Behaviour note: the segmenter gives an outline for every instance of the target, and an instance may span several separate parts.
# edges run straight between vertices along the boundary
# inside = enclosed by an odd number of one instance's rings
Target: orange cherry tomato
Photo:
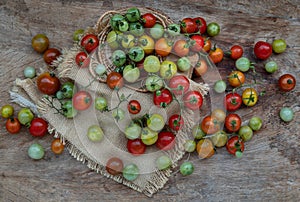
[[[164,38],[160,38],[155,44],[155,50],[156,54],[160,55],[160,56],[164,57],[169,55],[172,49],[172,45],[167,41],[168,40]]]
[[[204,43],[203,50],[208,53],[209,52],[210,52],[212,44],[210,39],[204,37]]]
[[[181,39],[181,40],[176,41],[176,42],[173,47],[173,49],[176,55],[180,57],[186,56],[189,53],[189,49],[188,44],[186,40]]]
[[[243,84],[244,84],[245,80],[245,75],[240,71],[232,71],[228,77],[229,84],[233,87],[237,87]]]
[[[64,149],[64,145],[63,144],[60,140],[61,139],[57,138],[53,140],[51,145],[51,149],[54,154],[60,154],[62,153]]]
[[[215,152],[213,144],[211,140],[206,138],[207,139],[201,139],[197,144],[196,149],[199,156],[199,157],[204,158],[210,158],[213,154],[214,156],[214,152]]]
[[[224,56],[224,54],[223,50],[219,48],[214,48],[216,49],[212,49],[209,53],[209,56],[213,62],[214,63],[216,64],[217,63],[221,62]]]
[[[199,77],[204,75],[207,71],[208,69],[207,62],[205,60],[201,59],[202,60],[199,60],[194,68],[194,74]]]
[[[118,88],[119,89],[123,87],[124,83],[123,78],[121,74],[117,72],[110,72],[112,73],[108,74],[106,82],[108,86],[112,89]]]
[[[16,118],[9,118],[8,120],[7,118],[6,124],[6,128],[9,133],[14,134],[18,133],[20,131],[21,127],[21,125],[18,119]]]
[[[201,127],[202,131],[207,134],[213,134],[220,130],[220,124],[216,118],[211,116],[207,116],[202,120]]]

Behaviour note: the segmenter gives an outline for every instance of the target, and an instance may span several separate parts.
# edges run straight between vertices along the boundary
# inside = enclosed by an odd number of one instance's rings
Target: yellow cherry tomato
[[[233,87],[237,87],[243,84],[244,84],[245,80],[245,75],[240,71],[232,71],[228,77],[228,81],[231,86]]]
[[[139,38],[139,43],[140,47],[144,50],[145,54],[151,54],[154,50],[155,45],[154,41],[151,37],[147,35],[144,35]]]
[[[257,103],[258,99],[258,95],[256,90],[253,88],[247,88],[243,91],[242,95],[242,99],[243,103],[247,106],[253,106]]]

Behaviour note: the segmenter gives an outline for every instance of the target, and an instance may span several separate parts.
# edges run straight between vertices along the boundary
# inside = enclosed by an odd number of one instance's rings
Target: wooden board
[[[203,16],[209,22],[216,21],[222,26],[222,32],[213,40],[222,48],[227,49],[235,43],[244,46],[246,56],[258,63],[257,70],[262,77],[267,93],[254,108],[242,108],[237,112],[245,121],[254,115],[261,116],[265,122],[261,131],[257,132],[251,141],[246,144],[246,150],[242,159],[237,159],[227,154],[224,148],[219,150],[211,159],[201,160],[194,154],[189,158],[195,163],[195,171],[193,175],[184,178],[177,171],[173,174],[164,188],[152,198],[157,201],[199,201],[221,201],[225,200],[235,201],[239,200],[248,201],[300,201],[300,142],[299,129],[300,112],[299,99],[300,93],[298,81],[295,91],[288,93],[280,93],[277,88],[277,80],[281,74],[288,72],[294,74],[299,81],[300,75],[299,67],[300,57],[300,18],[299,1],[266,1],[227,1],[223,0],[185,1],[149,0],[144,2],[136,1],[127,1],[65,0],[46,1],[0,0],[0,53],[1,57],[0,68],[1,95],[0,100],[1,106],[9,102],[9,96],[8,92],[15,78],[23,76],[22,72],[25,66],[31,65],[37,68],[46,66],[41,55],[35,53],[31,47],[31,38],[36,34],[41,32],[46,33],[51,42],[51,47],[72,47],[72,34],[74,30],[94,25],[99,17],[107,10],[135,5],[152,7],[163,11],[176,21],[186,17]],[[119,200],[130,201],[135,200],[144,201],[151,200],[145,196],[96,173],[91,171],[84,165],[72,158],[66,150],[60,157],[51,153],[50,144],[53,138],[49,136],[41,139],[37,139],[30,136],[27,129],[23,128],[21,133],[17,135],[10,135],[6,132],[3,118],[1,118],[0,141],[0,201],[98,201]],[[271,42],[273,38],[282,38],[286,39],[288,46],[286,53],[272,57],[279,65],[279,71],[273,75],[267,75],[262,68],[262,63],[255,60],[253,56],[252,49],[254,42],[260,40],[267,40]],[[27,149],[32,142],[40,142],[46,149],[46,157],[40,161],[31,161],[27,155]],[[282,106],[290,106],[296,111],[294,120],[289,125],[279,120],[278,112]],[[217,65],[224,79],[234,66],[233,61],[225,60]],[[209,113],[209,107],[202,112]]]

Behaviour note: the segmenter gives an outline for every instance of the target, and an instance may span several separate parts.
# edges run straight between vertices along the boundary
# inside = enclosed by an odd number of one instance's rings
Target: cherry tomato
[[[8,118],[12,116],[14,112],[14,110],[13,106],[12,106],[8,104],[1,107],[1,116],[4,118]]]
[[[128,55],[131,60],[135,62],[139,62],[143,60],[145,55],[145,53],[143,49],[139,46],[135,46],[129,49],[131,50],[128,51]],[[126,57],[125,58],[126,60]]]
[[[156,167],[160,170],[165,170],[169,168],[172,164],[172,163],[171,159],[167,156],[165,155],[161,155],[163,156],[158,157],[155,162],[156,163]]]
[[[226,114],[223,109],[214,109],[211,114],[211,116],[217,119],[217,121],[219,121],[221,123],[225,121],[226,115]]]
[[[207,27],[207,31],[206,29],[208,36],[214,37],[212,36],[217,36],[220,32],[220,28],[219,24],[216,23],[216,22],[212,22],[208,24]]]
[[[58,49],[54,48],[50,48],[44,52],[43,58],[45,62],[49,65],[51,65],[53,61],[57,59],[61,54],[61,53]]]
[[[60,81],[53,73],[45,72],[38,76],[37,81],[37,86],[39,90],[40,91],[45,94],[49,95],[53,95],[59,90],[61,83],[60,85]]]
[[[242,103],[242,97],[237,93],[228,93],[225,97],[225,105],[227,110],[230,111],[234,111],[240,108],[240,107]]]
[[[214,147],[214,146],[211,140],[206,138],[207,139],[201,139],[197,144],[196,149],[198,154],[200,158],[209,158],[214,155],[215,152]]]
[[[82,29],[78,29],[76,30],[75,30],[73,34],[73,38],[74,42],[79,42],[80,38],[83,36],[84,32],[84,30]]]
[[[193,33],[195,32],[197,28],[197,24],[194,22],[192,18],[184,18],[181,22],[180,24],[181,28],[181,33]]]
[[[220,130],[220,124],[215,117],[213,117],[209,115],[210,116],[206,116],[202,121],[201,124],[201,128],[204,133],[209,134],[213,134]]]
[[[208,53],[210,52],[212,45],[212,43],[210,39],[209,38],[205,38],[204,36],[204,43],[203,50]]]
[[[230,57],[234,60],[236,60],[240,58],[241,56],[242,58],[243,53],[243,49],[242,47],[238,45],[235,45],[231,47],[230,52]]]
[[[196,25],[196,29],[195,32],[201,31],[200,32],[200,34],[204,34],[205,33],[207,28],[207,24],[204,18],[200,17],[195,17],[197,18],[193,18],[193,22],[194,21]]]
[[[233,71],[229,74],[228,79],[228,81],[231,86],[233,87],[237,87],[243,84],[244,84],[245,80],[245,75],[240,71]]]
[[[188,71],[191,67],[191,63],[188,57],[182,57],[178,59],[177,62],[177,67],[180,71],[184,72]]]
[[[222,49],[218,48],[216,48],[212,49],[209,53],[209,56],[210,58],[215,64],[221,62],[224,56],[224,53]]]
[[[169,55],[172,49],[172,45],[171,43],[167,41],[168,40],[164,38],[160,38],[157,42],[156,40],[155,46],[155,50],[156,54],[161,56],[164,57]]]
[[[161,89],[163,90],[158,90],[154,92],[153,101],[154,104],[161,107],[165,108],[166,106],[172,102],[173,98],[171,92],[167,89]]]
[[[191,50],[195,52],[197,52],[201,51],[204,46],[204,38],[200,35],[194,35],[191,37],[191,41],[192,40],[194,41],[194,45],[191,46]]]
[[[238,136],[234,136],[230,138],[227,142],[226,147],[227,151],[231,154],[236,155],[237,152],[243,152],[244,150],[244,143]]]
[[[48,49],[49,45],[49,40],[47,36],[43,34],[39,34],[35,35],[32,39],[32,46],[35,51],[39,53],[43,53],[44,52]]]
[[[145,54],[150,54],[154,51],[155,45],[154,41],[151,37],[147,35],[144,35],[139,38],[139,43],[140,47],[144,50]]]
[[[202,106],[203,102],[203,98],[200,92],[198,91],[190,91],[186,93],[183,98],[184,104],[184,106],[188,108],[188,109],[195,110],[200,109]]]
[[[156,17],[151,13],[144,13],[146,14],[142,15],[143,23],[145,24],[143,24],[145,28],[151,28],[155,25],[156,21]]]
[[[281,90],[286,92],[290,91],[294,89],[296,84],[296,80],[294,76],[290,74],[285,74],[281,76],[278,81],[279,87]]]
[[[180,57],[186,56],[189,52],[189,48],[187,43],[186,40],[182,40],[183,39],[176,41],[176,42],[173,47],[173,49],[176,55]]]
[[[177,65],[172,61],[166,60],[162,62],[160,68],[160,76],[164,79],[171,79],[177,72]]]
[[[146,149],[146,145],[140,140],[142,139],[136,139],[132,140],[128,139],[127,144],[127,148],[128,152],[130,152],[132,154],[137,156],[138,155],[144,154]]]
[[[251,129],[252,128],[246,125],[245,125],[241,127],[238,132],[239,136],[241,137],[244,142],[251,140],[253,136],[253,130]]]
[[[88,34],[84,36],[81,40],[81,45],[87,52],[88,53],[92,52],[94,50],[98,47],[99,43],[99,39],[93,34]]]
[[[62,153],[64,150],[64,145],[59,138],[57,138],[53,140],[51,144],[51,149],[53,153],[58,155]]]
[[[140,11],[139,9],[135,7],[130,7],[132,8],[129,8],[126,12],[125,16],[128,21],[131,22],[135,22],[139,20],[141,16]]]
[[[30,124],[29,131],[31,135],[37,137],[41,137],[45,136],[47,132],[48,124],[44,119],[40,118],[34,118],[31,122]]]
[[[173,130],[178,131],[182,128],[184,124],[184,120],[182,116],[177,114],[172,115],[169,119],[169,127]]]
[[[194,68],[194,74],[199,77],[204,75],[207,71],[208,69],[207,62],[205,60],[201,59],[202,60],[199,60]]]
[[[74,108],[77,110],[82,111],[88,109],[92,103],[92,97],[89,92],[85,91],[78,91],[78,92],[74,94],[72,99]]]
[[[172,93],[174,93],[176,95],[182,95],[186,93],[189,89],[190,83],[186,76],[182,75],[176,75],[172,77],[169,82],[169,88],[171,88]]]
[[[7,118],[6,124],[6,128],[9,133],[14,134],[18,133],[19,132],[21,128],[21,124],[17,118],[9,118],[8,120]]]
[[[75,61],[78,66],[81,67],[83,66],[84,62],[87,58],[88,57],[86,53],[82,51],[83,52],[79,52],[75,57]]]
[[[147,127],[145,127],[142,129],[141,138],[142,142],[146,145],[151,145],[155,144],[158,138],[158,132],[156,131],[154,131]]]
[[[247,106],[253,106],[257,103],[258,99],[258,95],[256,90],[253,88],[247,88],[243,91],[242,96],[243,103]]]
[[[18,118],[19,122],[23,125],[28,126],[33,119],[34,117],[34,115],[29,108],[22,108],[18,113]]]
[[[124,167],[123,162],[122,160],[116,157],[113,157],[109,159],[106,164],[106,170],[109,174],[113,175],[117,175],[122,173],[123,167]]]
[[[124,83],[123,79],[121,74],[117,72],[112,72],[108,74],[106,82],[108,86],[112,89],[119,89],[123,87]]]
[[[272,53],[272,46],[268,43],[263,41],[259,41],[255,44],[254,48],[254,52],[255,56],[259,59],[264,60],[270,57]]]
[[[239,115],[237,114],[228,114],[226,117],[225,122],[225,126],[228,131],[229,132],[231,133],[236,132],[240,129],[241,125],[241,119]]]
[[[283,39],[275,39],[272,44],[272,48],[275,53],[281,53],[285,51],[286,49],[286,45],[287,47],[285,40]]]
[[[137,114],[141,111],[141,107],[140,103],[136,100],[132,100],[130,101],[129,102],[127,107],[129,112],[129,113],[133,114]]]
[[[169,150],[173,148],[175,144],[175,136],[172,132],[168,131],[162,131],[158,134],[158,138],[156,143],[156,147],[160,149],[161,150]]]

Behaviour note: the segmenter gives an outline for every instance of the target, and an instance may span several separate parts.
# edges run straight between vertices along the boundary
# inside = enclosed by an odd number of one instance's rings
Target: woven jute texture
[[[49,132],[60,138],[66,145],[71,155],[79,161],[84,162],[91,169],[105,176],[125,185],[150,197],[164,186],[178,162],[184,155],[184,144],[186,140],[193,139],[191,132],[192,128],[197,122],[200,116],[199,111],[184,109],[181,113],[185,123],[183,128],[176,133],[176,142],[173,149],[166,151],[160,151],[154,145],[147,147],[145,154],[138,156],[134,156],[127,152],[126,144],[127,140],[123,132],[125,128],[131,120],[147,113],[150,114],[157,113],[162,115],[166,122],[171,114],[179,113],[180,108],[177,102],[173,102],[165,109],[157,107],[153,105],[153,93],[140,92],[126,86],[117,91],[109,88],[106,83],[102,83],[97,80],[91,72],[91,68],[79,68],[74,59],[77,53],[83,49],[77,43],[72,48],[64,50],[62,56],[54,63],[57,67],[54,71],[61,80],[73,80],[78,90],[83,90],[87,91],[92,95],[93,99],[98,96],[102,96],[106,98],[109,104],[110,109],[115,107],[119,102],[120,96],[125,96],[130,100],[135,99],[141,103],[142,109],[139,115],[132,115],[128,113],[127,106],[127,102],[123,102],[118,106],[125,111],[125,118],[117,122],[112,116],[112,112],[101,112],[95,109],[94,104],[87,110],[78,112],[77,116],[71,120],[58,113],[50,104],[49,99],[59,109],[61,103],[49,96],[47,100],[38,90],[34,79],[16,80],[16,87],[11,93],[12,100],[23,106],[30,107],[34,112],[48,121],[49,125]],[[106,171],[105,167],[107,160],[113,157],[117,157],[123,160],[124,166],[134,163],[139,167],[140,174],[136,180],[132,181],[128,181],[120,175],[115,176],[111,175]],[[103,140],[97,143],[89,141],[87,134],[88,127],[92,125],[99,125],[102,129],[105,135]],[[166,155],[170,157],[172,161],[172,168],[162,171],[157,170],[155,162],[157,158],[162,155]],[[191,90],[199,90],[204,97],[208,90],[207,85],[190,80],[190,86]],[[90,57],[91,61],[90,66],[102,62],[96,58],[100,50],[96,50]],[[94,28],[89,30],[90,32],[99,33],[106,27],[98,22]],[[145,7],[142,12],[148,11]]]

